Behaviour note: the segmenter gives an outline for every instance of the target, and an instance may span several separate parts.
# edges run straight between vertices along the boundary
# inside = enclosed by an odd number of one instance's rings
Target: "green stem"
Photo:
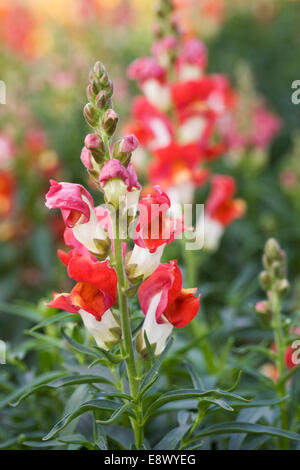
[[[285,372],[285,363],[284,358],[285,348],[285,344],[281,321],[280,302],[279,296],[276,291],[272,291],[271,299],[273,315],[274,315],[273,320],[275,338],[276,348],[276,364],[279,374],[279,381]],[[280,411],[281,423],[282,429],[288,430],[288,420],[286,403],[284,402],[280,404]],[[280,397],[286,396],[286,387],[284,381],[277,386],[277,390]],[[289,443],[288,439],[283,438],[282,443],[283,449],[287,450],[289,447]]]
[[[135,359],[133,346],[133,342],[131,330],[130,317],[127,299],[125,291],[126,287],[122,251],[122,242],[120,238],[119,223],[119,218],[117,213],[114,230],[114,238],[115,260],[116,268],[118,279],[118,295],[123,341],[123,348],[125,352],[126,362],[126,367],[131,394],[133,398],[137,397],[139,389],[139,385]],[[136,402],[136,418],[131,420],[135,438],[136,449],[142,448],[143,440],[143,430],[142,423],[143,419],[141,404],[140,402]]]

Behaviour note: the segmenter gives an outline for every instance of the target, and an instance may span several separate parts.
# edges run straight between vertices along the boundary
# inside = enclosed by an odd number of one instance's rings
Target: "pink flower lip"
[[[115,178],[119,178],[122,179],[127,186],[129,185],[129,177],[127,169],[121,164],[119,160],[115,159],[111,159],[106,162],[102,169],[100,173],[99,180],[99,182],[102,188],[103,188],[108,181]]]
[[[160,81],[164,81],[165,77],[165,71],[155,60],[150,57],[146,57],[137,59],[129,66],[128,71],[128,77],[133,80],[136,80],[141,83],[141,84],[150,79],[155,79]]]
[[[92,155],[89,149],[85,147],[84,146],[81,153],[81,157],[80,157],[83,164],[87,169],[93,169],[92,160]]]
[[[58,183],[54,180],[50,180],[51,185],[46,197],[46,207],[50,209],[60,209],[65,223],[67,227],[73,227],[83,215],[83,219],[81,223],[87,223],[90,219],[90,207],[93,207],[93,199],[87,190],[82,185],[65,182]],[[82,198],[85,197],[87,201]]]

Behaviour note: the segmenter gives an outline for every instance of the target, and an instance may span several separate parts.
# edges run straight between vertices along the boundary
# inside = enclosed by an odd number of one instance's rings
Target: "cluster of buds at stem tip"
[[[286,254],[281,248],[279,244],[275,239],[271,238],[266,243],[263,256],[263,264],[265,269],[261,272],[259,278],[261,287],[267,294],[268,300],[258,302],[256,305],[256,311],[271,317],[272,311],[271,304],[272,296],[277,295],[282,296],[286,294],[290,286],[287,278],[287,271]]]
[[[173,0],[158,0],[155,6],[155,11],[157,20],[154,26],[154,33],[157,39],[159,39],[169,33],[177,35],[179,33],[178,28],[177,22],[174,16],[174,7]]]
[[[123,195],[125,185],[122,179],[125,175],[127,179],[127,170],[133,151],[138,147],[138,139],[133,135],[129,135],[124,138],[119,140],[112,144],[111,139],[115,133],[118,121],[118,115],[112,107],[112,103],[113,85],[103,64],[98,61],[91,70],[89,76],[89,84],[87,88],[87,95],[89,102],[84,108],[84,115],[86,120],[94,129],[94,133],[87,135],[85,139],[85,145],[82,150],[81,157],[81,161],[87,169],[90,175],[98,184],[99,189],[103,190],[106,202],[114,204],[115,200]],[[114,200],[111,199],[112,188],[114,195]],[[105,165],[110,161],[111,165]]]

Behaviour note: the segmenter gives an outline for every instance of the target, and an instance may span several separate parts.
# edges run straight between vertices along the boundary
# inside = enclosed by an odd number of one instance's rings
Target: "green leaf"
[[[15,315],[18,316],[25,318],[33,322],[39,322],[41,317],[40,316],[37,311],[36,311],[32,308],[27,307],[22,305],[10,304],[0,301],[0,310],[2,313]]]
[[[235,410],[225,401],[221,399],[208,398],[204,398],[203,401],[208,402],[214,404],[220,408],[224,409],[225,410],[231,412]]]
[[[120,404],[110,400],[100,399],[96,400],[92,400],[82,404],[79,408],[72,413],[68,414],[57,423],[52,429],[43,439],[45,441],[50,439],[59,433],[63,429],[73,420],[79,416],[89,411],[113,411],[112,415],[106,420],[96,420],[100,424],[109,424],[115,421],[119,417],[125,413],[130,413],[130,409],[131,403],[124,404],[120,406]]]
[[[137,397],[137,400],[141,399],[144,395],[154,384],[157,380],[159,376],[158,372],[156,372],[153,377],[151,381],[145,386],[140,391]]]
[[[193,439],[193,441],[199,440],[200,438],[222,434],[246,433],[249,434],[260,434],[286,438],[292,440],[300,441],[300,435],[292,432],[283,430],[279,428],[257,424],[238,422],[228,422],[226,423],[214,425],[206,428],[195,436]]]
[[[169,392],[162,395],[152,403],[146,412],[144,420],[146,421],[157,408],[160,408],[164,405],[173,401],[183,400],[187,399],[196,398],[205,398],[207,397],[218,398],[222,397],[234,399],[238,401],[249,402],[248,400],[236,394],[216,389],[209,390],[187,389],[181,389]]]
[[[241,369],[244,373],[249,375],[255,378],[263,384],[268,387],[274,390],[274,382],[270,379],[258,371],[242,364],[233,363],[234,367]]]
[[[22,444],[27,447],[40,449],[52,447],[61,446],[59,447],[65,446],[65,443],[61,442],[57,440],[52,440],[54,441],[48,442],[33,441],[27,440],[29,441],[24,441]]]
[[[107,384],[115,387],[115,384],[111,381],[103,377],[94,375],[75,375],[73,376],[63,377],[56,379],[48,384],[47,384],[49,387],[56,388],[79,384],[100,383]]]
[[[62,330],[62,335],[63,337],[72,348],[78,352],[82,353],[82,354],[91,356],[102,359],[103,357],[101,353],[95,348],[90,348],[79,343],[73,339],[71,338]]]
[[[32,393],[33,390],[50,381],[63,376],[67,373],[60,371],[52,371],[41,375],[35,379],[30,382],[30,383],[23,386],[16,390],[8,396],[4,398],[4,399],[0,401],[0,409],[7,405],[11,403],[19,397],[25,395],[27,396]]]
[[[71,314],[67,312],[61,312],[39,323],[33,327],[28,331],[33,332],[44,327],[61,321],[68,320],[73,320],[77,317],[73,314]]]
[[[274,359],[276,358],[276,353],[275,353],[270,349],[268,349],[264,347],[256,345],[251,345],[249,346],[243,346],[239,348],[236,348],[235,351],[238,354],[245,354],[249,352],[256,352],[264,355],[273,360]]]
[[[173,342],[173,337],[169,338],[165,348],[161,355],[159,357],[152,366],[151,368],[143,380],[140,386],[140,390],[143,390],[144,387],[148,385],[149,382],[151,382],[155,374],[159,369],[163,360],[163,359],[169,350]]]
[[[156,450],[173,450],[177,449],[178,445],[179,445],[181,440],[189,429],[191,425],[186,425],[178,427],[177,427],[173,429],[165,435],[161,441],[153,448]]]
[[[194,365],[188,362],[185,362],[184,365],[188,371],[189,374],[192,380],[193,385],[195,389],[203,389],[204,387],[204,386],[198,372],[194,366]]]
[[[37,339],[42,343],[44,343],[53,347],[61,349],[61,348],[65,349],[65,347],[61,339],[59,339],[45,335],[40,333],[34,332],[30,330],[24,330],[24,333]]]

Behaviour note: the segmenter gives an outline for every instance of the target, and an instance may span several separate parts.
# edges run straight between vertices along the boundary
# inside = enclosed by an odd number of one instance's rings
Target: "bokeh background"
[[[60,291],[66,280],[64,267],[60,266],[56,251],[62,240],[63,226],[58,214],[46,210],[43,197],[49,186],[49,178],[88,184],[88,179],[79,158],[85,135],[89,132],[81,111],[86,102],[85,89],[90,68],[98,59],[104,63],[115,85],[114,102],[123,125],[129,117],[131,99],[139,90],[127,77],[127,67],[135,58],[149,54],[153,38],[151,28],[154,17],[154,1],[148,0],[0,0],[0,79],[6,83],[6,105],[0,105],[0,337],[15,349],[14,359],[18,365],[18,344],[24,340],[24,329],[49,314],[43,303],[54,289]],[[257,275],[261,268],[261,254],[267,237],[275,236],[287,251],[293,287],[288,306],[295,312],[300,309],[300,218],[300,106],[291,103],[292,82],[300,78],[300,2],[279,0],[179,0],[178,5],[181,22],[190,35],[195,35],[204,41],[208,49],[208,71],[225,73],[246,99],[258,97],[282,120],[281,130],[268,148],[262,164],[253,154],[247,154],[235,165],[228,159],[218,163],[216,168],[231,174],[237,179],[238,195],[247,202],[247,214],[228,228],[217,253],[200,256],[197,282],[203,295],[201,315],[211,324],[222,325],[223,338],[234,329],[257,335],[253,306],[259,297]],[[180,258],[180,247],[175,243],[165,255],[171,257],[173,249]],[[31,357],[31,366],[36,367],[36,357]]]

